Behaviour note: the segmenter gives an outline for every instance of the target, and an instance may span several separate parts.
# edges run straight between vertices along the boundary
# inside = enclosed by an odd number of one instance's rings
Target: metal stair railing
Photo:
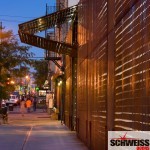
[[[58,11],[59,12],[54,12],[54,13],[43,16],[21,24],[19,24],[19,30],[24,31],[22,32],[27,32],[31,34],[34,34],[41,31],[54,27],[54,26],[62,24],[70,20],[74,20],[75,18],[75,16],[77,12],[77,5],[71,7]]]
[[[53,52],[59,53],[60,54],[64,54],[72,56],[76,56],[76,46],[73,46],[69,44],[64,43],[51,40],[38,36],[26,33],[19,32],[19,35],[22,42],[23,40],[23,42],[28,44],[34,46],[48,50],[52,51]]]
[[[35,35],[34,34],[41,31],[51,28],[57,25],[60,25],[70,20],[75,21],[77,13],[77,5],[70,7],[59,11],[42,17],[20,24],[19,25],[19,31],[18,31],[21,41],[22,42],[31,45],[48,50],[54,52],[61,54],[69,55],[72,57],[76,57],[77,53],[77,47],[74,45],[69,44],[51,40]]]

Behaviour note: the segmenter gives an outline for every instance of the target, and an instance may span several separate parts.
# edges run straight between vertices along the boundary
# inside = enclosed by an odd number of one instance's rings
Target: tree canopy
[[[14,86],[9,84],[9,80],[12,78],[22,77],[29,71],[29,67],[32,63],[32,62],[29,58],[34,56],[34,54],[33,53],[28,50],[30,50],[30,46],[26,46],[22,45],[21,44],[17,38],[13,33],[11,29],[7,31],[3,29],[0,33],[0,99],[5,98],[9,95],[10,92],[14,90]]]
[[[47,78],[48,72],[48,65],[46,61],[44,60],[36,60],[34,63],[33,67],[35,68],[35,73],[33,73],[34,79],[35,79],[35,83],[38,87],[42,88],[44,83]]]

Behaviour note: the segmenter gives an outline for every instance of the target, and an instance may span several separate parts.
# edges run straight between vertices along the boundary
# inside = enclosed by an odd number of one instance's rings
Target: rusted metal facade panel
[[[107,33],[107,0],[94,0],[93,3],[93,9],[92,7],[93,11],[92,9],[93,13],[92,15],[93,23],[93,28],[92,26],[93,30],[93,48],[95,48],[105,37],[106,39]]]
[[[132,7],[140,0],[115,0],[115,20],[117,23],[124,17],[126,13],[128,13],[131,8],[132,10]]]
[[[100,149],[105,149],[106,143],[106,111],[107,89],[107,0],[95,0],[91,1],[89,0],[80,1],[79,8],[78,13],[79,11],[79,16],[78,39],[79,43],[78,60],[77,96],[77,119],[78,135],[90,148],[95,150]]]
[[[65,101],[65,118],[64,116],[65,120],[65,124],[69,127],[71,127],[71,117],[72,113],[70,112],[72,112],[71,107],[72,109],[72,73],[71,68],[72,62],[70,57],[68,56],[66,56],[66,67],[65,71],[66,79],[66,86]]]
[[[93,97],[95,99],[88,99],[93,102],[93,104],[91,108],[91,124],[92,134],[91,134],[93,138],[91,139],[93,140],[92,144],[92,148],[95,149],[105,149],[106,141],[106,109],[107,91],[107,39],[105,39],[93,50],[95,51],[91,54],[91,58],[89,60],[89,64],[91,59],[94,59],[93,63],[95,63],[90,67],[89,65],[89,72],[90,74],[91,67],[94,67],[92,75],[93,76],[92,81],[93,79],[93,86],[94,90]]]
[[[80,1],[79,14],[78,41],[79,39],[78,64],[78,71],[77,116],[77,131],[78,135],[90,148],[95,150],[100,149],[107,149],[107,126],[111,119],[107,111],[111,105],[107,103],[114,103],[111,107],[115,106],[115,109],[112,108],[114,115],[111,116],[113,120],[109,129],[120,130],[150,130],[150,104],[149,100],[150,92],[150,56],[149,52],[150,30],[150,1],[144,0],[128,0],[122,1],[118,0],[114,1],[96,0],[91,1],[87,0]],[[108,85],[111,80],[115,89],[108,88]],[[110,15],[113,9],[115,15]],[[111,68],[112,65],[114,68],[114,74]],[[114,98],[114,100],[109,100],[109,98]],[[106,116],[110,118],[106,120]],[[112,78],[110,73],[113,73]],[[111,45],[113,50],[111,52]],[[112,19],[108,18],[112,16]],[[112,128],[113,124],[115,128]],[[111,89],[112,91],[107,90]],[[114,57],[110,55],[114,55]],[[107,93],[111,92],[111,94]]]
[[[149,34],[150,28],[150,14],[149,16],[150,8],[150,1],[144,0],[140,0],[134,4],[132,7],[124,16],[121,20],[116,26],[115,35],[116,33],[115,44],[116,42],[115,60],[116,58],[115,67],[115,85],[116,83],[115,92],[115,107],[116,105],[115,112],[115,130],[146,130],[146,131],[150,130],[150,122],[149,124],[150,116],[150,104],[149,100],[150,78],[150,57],[149,44],[150,38]],[[117,7],[120,8],[119,4]]]
[[[78,79],[77,88],[78,92],[77,99],[78,100],[77,103],[77,117],[79,122],[78,127],[78,133],[81,139],[85,142],[86,142],[86,132],[87,124],[86,126],[87,114],[87,100],[88,102],[87,93],[87,89],[88,91],[87,86],[87,61],[85,58],[84,62],[81,63],[78,67]]]

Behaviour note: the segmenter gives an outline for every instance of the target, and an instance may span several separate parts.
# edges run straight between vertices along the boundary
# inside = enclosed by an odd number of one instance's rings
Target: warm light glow
[[[24,78],[29,79],[29,76],[28,75]]]
[[[41,18],[38,20],[39,24],[37,25],[41,25],[42,23],[42,19]]]
[[[10,84],[14,84],[16,83],[12,80],[11,82],[10,80]]]
[[[59,81],[58,84],[59,87],[62,83],[62,81]]]

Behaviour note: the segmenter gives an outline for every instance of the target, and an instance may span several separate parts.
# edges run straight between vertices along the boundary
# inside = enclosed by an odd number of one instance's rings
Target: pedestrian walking
[[[33,98],[33,111],[36,111],[37,101],[37,97],[35,95]]]
[[[25,98],[23,96],[20,103],[20,111],[23,117],[26,110],[26,106],[25,108],[26,103],[25,102]]]
[[[6,105],[3,105],[1,108],[1,116],[4,124],[8,123],[8,110]]]
[[[2,100],[1,104],[1,108],[4,107],[5,107],[6,103],[5,104],[5,100]]]
[[[30,110],[32,103],[31,99],[28,97],[25,104],[26,104],[27,112],[30,113]]]

